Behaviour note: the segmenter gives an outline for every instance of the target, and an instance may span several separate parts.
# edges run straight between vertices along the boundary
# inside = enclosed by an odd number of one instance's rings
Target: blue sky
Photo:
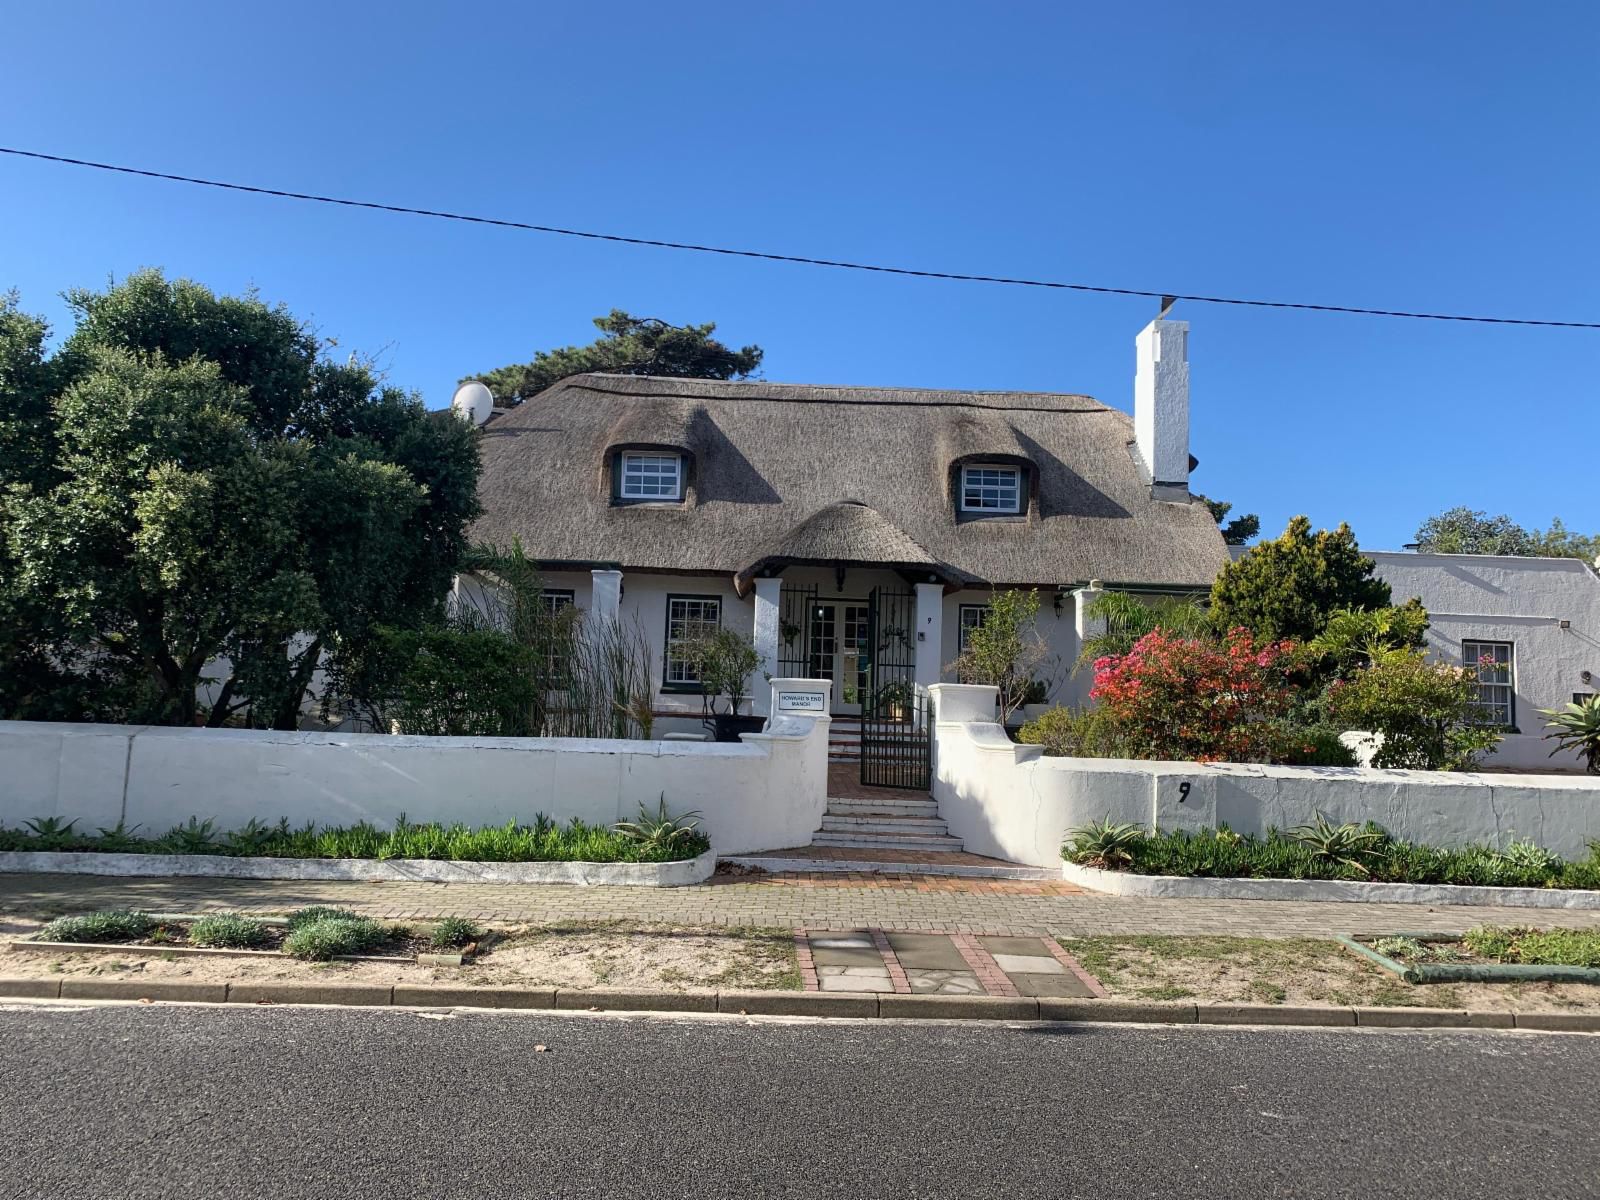
[[[250,5],[10,5],[0,49],[0,144],[197,175],[630,234],[916,266],[1168,290],[1427,310],[1600,320],[1596,60],[1600,7],[1584,0],[1517,6],[1489,2],[971,5],[927,1],[914,5],[830,4]],[[1083,392],[1129,407],[1134,340],[1155,302],[893,278],[607,245],[223,193],[0,157],[0,285],[65,327],[60,291],[153,264],[228,292],[255,286],[442,407],[460,376],[594,336],[589,319],[614,307],[677,321],[716,321],[727,341],[764,345],[769,380]],[[1600,332],[1519,329],[1189,305],[1174,314],[1192,321],[1194,486],[1261,514],[1270,532],[1301,511],[1321,525],[1348,519],[1368,548],[1398,548],[1426,515],[1454,503],[1599,530]]]

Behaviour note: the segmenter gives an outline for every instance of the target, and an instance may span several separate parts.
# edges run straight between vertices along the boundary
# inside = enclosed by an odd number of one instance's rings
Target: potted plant
[[[894,680],[878,689],[874,698],[876,710],[879,716],[898,722],[906,721],[915,699],[915,687],[905,680]]]
[[[696,639],[688,646],[688,657],[699,678],[705,712],[704,723],[718,742],[737,742],[742,732],[760,732],[766,720],[760,716],[741,715],[739,709],[748,698],[748,677],[760,664],[759,656],[748,639],[731,630],[719,630]],[[724,697],[728,699],[729,711],[718,711],[718,701]]]

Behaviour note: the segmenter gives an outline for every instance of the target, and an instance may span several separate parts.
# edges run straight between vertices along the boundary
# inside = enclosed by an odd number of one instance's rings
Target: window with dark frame
[[[567,637],[562,636],[556,629],[557,619],[575,609],[575,591],[568,589],[545,589],[539,594],[546,615],[551,618],[546,655],[547,668],[550,680],[559,681],[566,679],[571,663],[571,655]]]
[[[968,648],[971,630],[982,627],[986,622],[990,611],[988,605],[962,604],[958,610],[958,653],[965,653]]]
[[[1022,472],[1020,467],[991,464],[974,464],[961,466],[960,509],[966,513],[1017,514],[1021,512]]]
[[[677,501],[683,498],[683,469],[682,456],[674,453],[623,451],[618,456],[618,481],[617,494],[620,499],[630,501]]]
[[[720,627],[722,601],[720,597],[704,596],[668,595],[667,602],[663,687],[668,690],[697,690],[700,682],[697,672],[685,653],[687,644],[704,635],[716,632]]]
[[[1480,725],[1502,728],[1513,728],[1515,724],[1515,702],[1513,676],[1514,660],[1513,642],[1462,639],[1462,663],[1477,670],[1477,697],[1472,706],[1475,722]]]

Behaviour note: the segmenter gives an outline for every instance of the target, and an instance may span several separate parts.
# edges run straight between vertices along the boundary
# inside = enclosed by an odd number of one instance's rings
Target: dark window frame
[[[991,606],[987,603],[962,603],[958,605],[957,620],[957,648],[958,654],[966,652],[968,631],[972,628],[980,628],[986,621]],[[984,614],[980,619],[971,625],[966,624],[964,617],[970,611]]]
[[[1467,649],[1468,645],[1480,647],[1506,647],[1505,680],[1478,684],[1480,688],[1505,689],[1506,700],[1505,707],[1507,719],[1503,723],[1499,721],[1479,721],[1483,726],[1515,733],[1520,731],[1517,726],[1516,672],[1516,642],[1501,638],[1472,638],[1463,637],[1461,641],[1463,665],[1476,668],[1482,655],[1469,656]],[[1490,706],[1486,703],[1473,706],[1481,710]]]
[[[700,680],[675,680],[671,678],[673,638],[672,639],[673,601],[713,602],[717,605],[716,627],[719,631],[723,626],[726,597],[716,594],[668,593],[665,606],[664,623],[663,668],[661,689],[662,693],[687,694],[701,694]]]
[[[611,499],[614,506],[657,505],[681,506],[687,500],[691,465],[688,454],[680,448],[668,446],[630,446],[616,448],[612,451],[611,470]],[[629,496],[624,494],[625,458],[629,455],[678,459],[677,494],[673,496]]]

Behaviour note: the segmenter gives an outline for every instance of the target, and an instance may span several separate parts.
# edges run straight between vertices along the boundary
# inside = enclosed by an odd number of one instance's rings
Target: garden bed
[[[1151,875],[1081,866],[1071,862],[1063,862],[1063,879],[1090,890],[1116,895],[1164,898],[1398,903],[1582,910],[1600,910],[1600,890],[1473,886],[1318,879],[1290,879]]]
[[[0,851],[0,873],[63,873],[120,876],[187,876],[287,880],[556,884],[664,887],[701,883],[715,872],[716,852],[708,850],[694,858],[664,862],[501,862],[434,859],[342,859],[243,857],[217,855],[23,851]]]
[[[1236,834],[1225,826],[1215,830],[1152,832],[1137,824],[1100,821],[1070,831],[1062,848],[1064,878],[1085,887],[1114,894],[1160,897],[1351,901],[1583,909],[1600,909],[1600,842],[1592,843],[1588,859],[1570,862],[1529,842],[1515,842],[1502,849],[1483,845],[1449,848],[1413,844],[1392,837],[1374,824],[1334,824],[1320,815],[1314,823],[1285,831],[1271,830],[1264,836]]]
[[[1600,932],[1568,929],[1505,929],[1486,927],[1462,934],[1402,933],[1387,935],[1341,935],[1337,941],[1352,953],[1413,984],[1467,982],[1534,982],[1600,984]]]

